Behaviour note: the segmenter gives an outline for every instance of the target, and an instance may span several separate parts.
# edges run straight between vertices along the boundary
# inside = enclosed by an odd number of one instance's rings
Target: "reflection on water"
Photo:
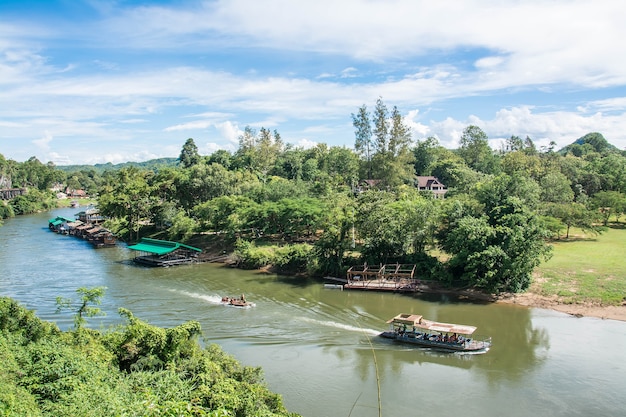
[[[200,321],[206,343],[218,343],[246,365],[263,367],[269,388],[282,394],[289,409],[307,416],[379,416],[379,396],[383,416],[414,415],[426,409],[429,415],[502,416],[557,415],[626,415],[626,384],[624,362],[626,323],[585,318],[579,319],[544,310],[534,310],[512,305],[470,303],[447,296],[406,295],[326,289],[314,280],[276,276],[206,264],[164,268],[137,267],[131,260],[134,255],[122,245],[97,250],[77,238],[56,235],[47,230],[47,219],[59,215],[72,216],[73,210],[62,211],[7,220],[0,230],[0,294],[13,297],[45,319],[56,321],[62,329],[72,326],[71,313],[55,314],[55,297],[75,298],[77,287],[107,286],[107,292],[101,307],[108,316],[89,320],[91,327],[107,327],[122,322],[116,310],[121,306],[130,309],[138,318],[158,326],[172,327],[190,319]],[[446,353],[406,346],[377,336],[388,327],[385,321],[399,313],[416,313],[432,320],[477,325],[479,334],[493,337],[493,345],[489,353],[476,355]],[[221,296],[238,296],[243,293],[256,307],[242,309],[221,304]]]

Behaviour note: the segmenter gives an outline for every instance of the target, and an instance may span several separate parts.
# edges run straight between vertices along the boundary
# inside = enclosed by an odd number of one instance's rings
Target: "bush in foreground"
[[[261,369],[243,366],[215,344],[202,349],[196,338],[201,329],[198,323],[192,321],[170,329],[165,329],[150,325],[136,318],[127,309],[119,312],[129,320],[127,324],[107,333],[81,328],[63,333],[54,325],[41,320],[9,298],[1,297],[0,302],[0,354],[3,359],[0,371],[0,416],[255,416],[296,416],[285,409],[280,396],[269,391],[263,382]]]

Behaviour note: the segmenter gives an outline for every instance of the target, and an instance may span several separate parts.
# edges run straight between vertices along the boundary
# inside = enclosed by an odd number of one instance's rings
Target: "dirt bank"
[[[509,294],[498,297],[498,302],[517,304],[530,307],[549,309],[581,317],[583,316],[624,321],[626,321],[626,305],[616,306],[602,306],[591,303],[581,304],[568,304],[561,302],[557,296],[552,297],[548,297],[536,294],[532,292],[517,294]]]

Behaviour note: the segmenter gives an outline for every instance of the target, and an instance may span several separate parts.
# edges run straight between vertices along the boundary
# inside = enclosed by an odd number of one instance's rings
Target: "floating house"
[[[57,233],[69,235],[84,239],[91,243],[95,247],[107,247],[116,245],[116,236],[110,231],[97,225],[79,220],[70,219],[62,216],[58,216],[49,220],[49,229]]]
[[[134,259],[135,262],[145,265],[166,267],[183,264],[193,263],[198,261],[198,257],[202,250],[191,246],[176,242],[147,238],[143,238],[137,244],[127,247],[139,253]]]
[[[68,232],[70,227],[70,224],[74,223],[75,219],[71,219],[61,216],[56,217],[49,220],[49,229],[58,233],[64,234]]]

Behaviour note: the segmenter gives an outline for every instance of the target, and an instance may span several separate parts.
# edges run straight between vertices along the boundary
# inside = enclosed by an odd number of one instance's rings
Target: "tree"
[[[82,287],[77,289],[76,291],[80,296],[80,303],[77,308],[72,300],[60,297],[56,297],[57,313],[64,309],[68,309],[76,312],[74,319],[74,325],[77,330],[81,328],[85,323],[85,317],[93,317],[105,314],[98,308],[92,306],[101,304],[101,298],[104,296],[106,288],[101,286],[92,288]]]
[[[409,128],[405,125],[398,108],[394,105],[391,116],[391,128],[389,133],[388,148],[386,154],[384,167],[389,169],[380,177],[384,182],[391,186],[397,186],[406,183],[411,183],[414,178],[415,174],[413,163],[413,155],[410,149],[411,141],[411,136]]]
[[[332,180],[334,184],[351,186],[355,185],[358,179],[358,173],[359,167],[358,156],[351,150],[347,148],[334,146],[330,148],[328,154],[324,156],[324,160],[323,165],[326,167],[325,170]]]
[[[221,149],[216,151],[207,158],[207,164],[209,165],[213,163],[217,163],[228,169],[231,167],[232,161],[232,155],[227,150]]]
[[[592,206],[600,212],[602,216],[603,225],[607,227],[610,216],[619,213],[623,213],[626,202],[626,198],[622,193],[615,191],[600,191],[593,196],[591,200]]]
[[[201,159],[200,155],[199,155],[197,146],[192,138],[188,138],[182,148],[181,153],[179,157],[180,162],[183,167],[188,168],[199,163]]]
[[[599,212],[590,210],[583,204],[575,202],[563,202],[561,203],[548,203],[544,209],[547,215],[557,219],[566,226],[566,234],[565,238],[568,239],[572,227],[577,227],[586,232],[589,231],[593,233],[601,233],[604,228],[598,226],[598,222],[600,218]]]
[[[387,107],[382,100],[383,99],[379,97],[376,102],[376,105],[372,117],[372,121],[374,125],[373,133],[375,138],[374,147],[376,153],[384,155],[389,151],[389,131],[390,133],[389,113]]]
[[[99,208],[102,215],[114,219],[121,220],[120,229],[115,231],[121,234],[126,234],[132,241],[134,233],[134,239],[139,240],[139,230],[142,222],[151,218],[152,210],[158,203],[154,193],[154,189],[148,181],[152,176],[152,172],[142,171],[132,166],[118,170],[111,183],[103,187],[99,200]]]
[[[332,198],[333,204],[328,207],[328,215],[323,218],[325,222],[321,227],[323,231],[319,239],[315,241],[312,253],[313,253],[315,262],[314,269],[317,274],[324,276],[340,276],[345,274],[347,269],[345,265],[346,252],[350,247],[354,248],[355,242],[355,212],[354,199],[349,197],[345,194],[335,193]]]
[[[501,160],[502,171],[509,175],[518,174],[538,180],[542,174],[542,170],[541,161],[537,155],[529,155],[522,151],[513,151],[505,154]]]
[[[412,166],[413,156],[410,149],[411,138],[410,131],[403,121],[399,111],[395,105],[390,116],[387,107],[380,97],[376,103],[374,113],[372,117],[373,130],[370,126],[370,122],[367,118],[368,114],[365,105],[360,108],[357,116],[353,116],[353,124],[356,129],[355,133],[357,138],[355,148],[360,154],[366,153],[367,159],[367,175],[368,179],[374,178],[382,181],[383,185],[394,187],[406,183],[410,183],[414,175],[414,170]],[[375,140],[371,140],[372,132]]]
[[[574,197],[574,192],[571,187],[570,182],[566,176],[559,172],[549,172],[540,180],[541,192],[541,200],[545,202],[562,203],[568,203],[573,201]]]
[[[257,171],[261,173],[261,178],[264,182],[266,181],[268,172],[274,167],[277,157],[283,151],[284,145],[278,132],[275,129],[273,135],[269,130],[262,127],[259,134],[258,143],[256,151],[256,157],[253,161],[253,166]]]
[[[488,138],[485,132],[477,126],[471,125],[464,130],[460,140],[460,147],[458,150],[459,155],[464,159],[468,166],[480,172],[492,174],[497,172],[497,160],[493,152],[488,143]]]
[[[185,210],[179,210],[172,220],[172,224],[168,231],[168,238],[171,240],[177,240],[186,241],[193,236],[198,227],[196,220],[186,215]]]
[[[549,257],[550,247],[544,242],[548,234],[539,218],[531,209],[536,202],[539,191],[537,185],[534,181],[520,177],[512,177],[502,174],[490,181],[477,186],[476,200],[482,207],[466,202],[449,202],[438,237],[441,249],[451,255],[447,265],[452,275],[469,285],[492,292],[508,291],[517,292],[527,289],[531,283],[533,270],[541,261]]]
[[[268,173],[274,168],[277,158],[284,149],[284,144],[279,133],[275,129],[273,133],[262,126],[258,135],[254,129],[246,126],[244,132],[239,138],[239,148],[236,153],[233,165],[242,169],[247,169],[257,174],[262,181],[266,182],[268,178]]]
[[[372,169],[371,160],[373,151],[372,132],[370,122],[370,115],[365,104],[359,108],[357,115],[352,114],[353,125],[355,129],[355,150],[363,159],[364,157],[367,167],[367,178],[372,180]]]
[[[368,191],[359,195],[357,202],[357,210],[355,218],[355,222],[358,234],[363,241],[362,256],[367,263],[383,263],[396,262],[412,250],[416,231],[414,227],[418,224],[413,216],[414,206],[404,201],[398,201],[393,193],[381,191]]]
[[[421,141],[418,140],[416,145],[413,150],[414,165],[415,173],[419,176],[427,176],[432,174],[432,168],[438,157],[439,141],[434,137],[429,137]]]

